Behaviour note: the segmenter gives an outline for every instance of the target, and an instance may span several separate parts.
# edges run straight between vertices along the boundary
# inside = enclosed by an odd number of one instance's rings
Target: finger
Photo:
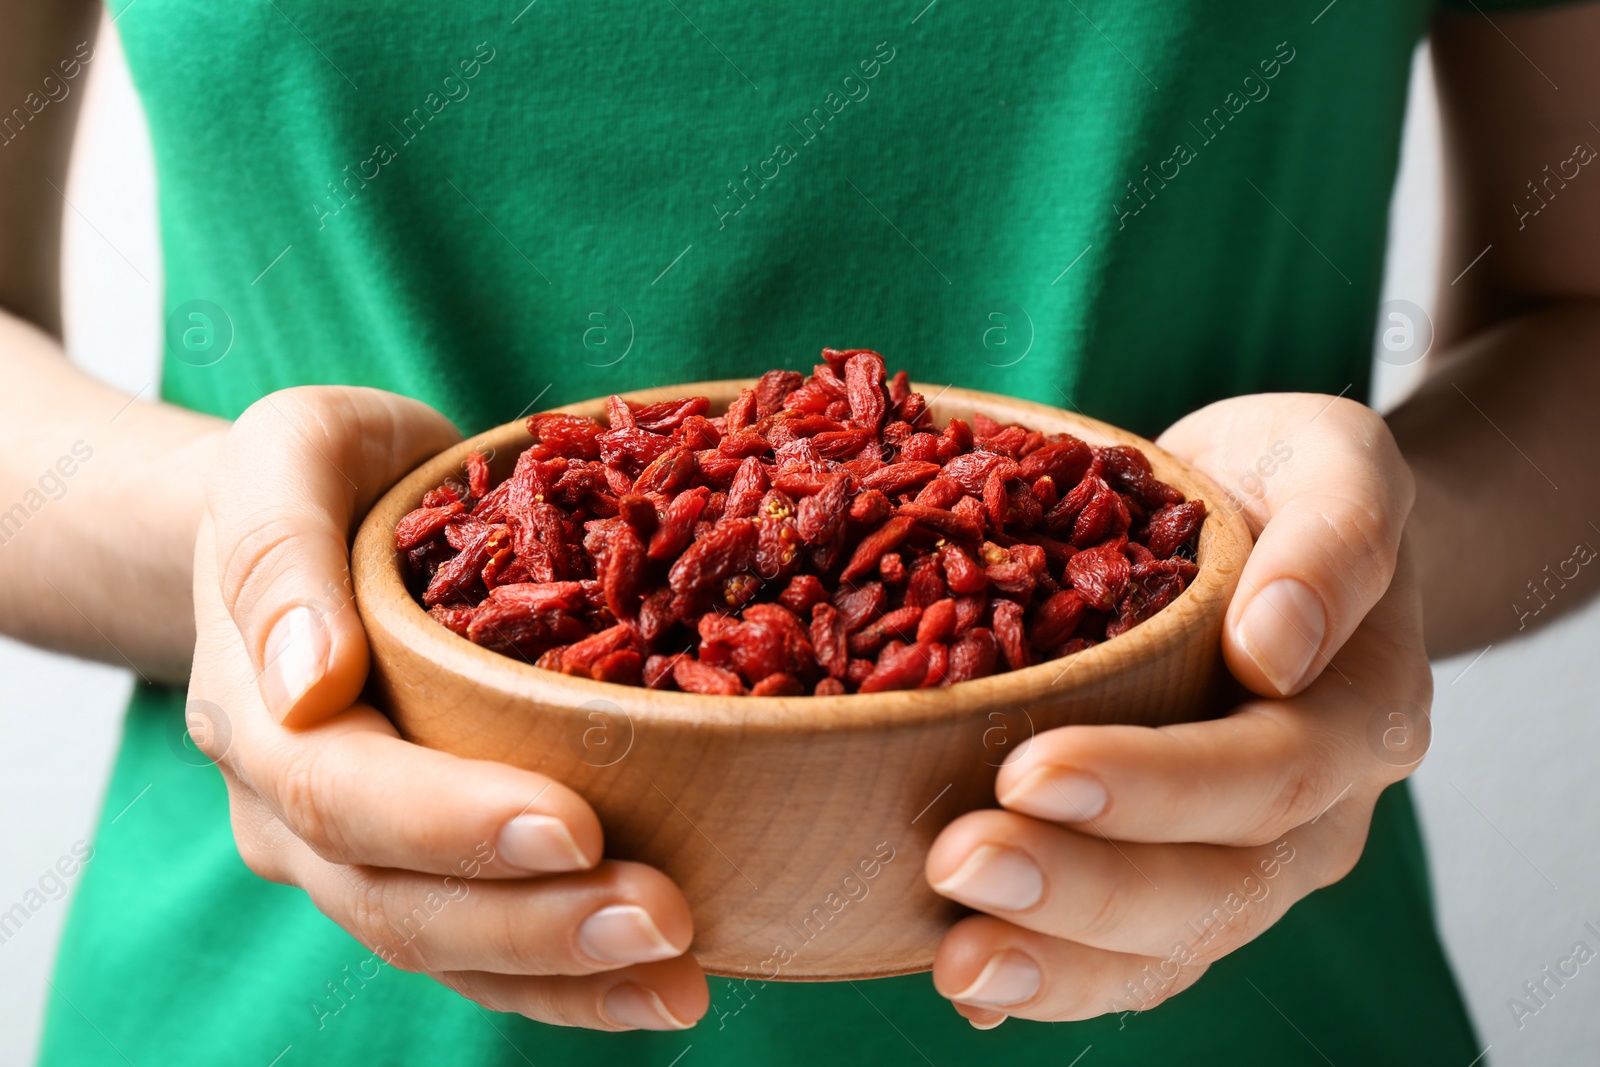
[[[272,720],[263,707],[237,629],[222,603],[216,582],[210,518],[202,516],[196,562],[197,662],[206,665],[191,678],[190,697],[226,710],[230,742],[225,750],[207,751],[247,788],[259,794],[277,817],[327,861],[457,875],[468,865],[492,878],[584,869],[600,861],[604,836],[597,815],[577,793],[547,776],[496,762],[463,759],[402,741],[387,718],[366,705],[357,705],[315,726],[295,731]]]
[[[604,835],[597,815],[576,792],[544,775],[492,761],[467,760],[411,744],[394,736],[388,720],[369,706],[357,705],[303,734],[256,740],[248,727],[236,734],[231,763],[240,777],[272,806],[284,823],[321,856],[331,861],[446,874],[459,872],[462,864],[476,859],[490,878],[585,869],[600,861]]]
[[[1231,484],[1254,459],[1232,454],[1238,446],[1218,445],[1218,438],[1257,443],[1282,432],[1294,457],[1264,484],[1264,495],[1244,508],[1258,536],[1225,619],[1224,655],[1236,678],[1260,695],[1286,695],[1301,690],[1340,648],[1389,586],[1401,533],[1414,499],[1414,481],[1384,420],[1362,404],[1307,394],[1280,396],[1267,425],[1262,425],[1261,397],[1226,400],[1183,419],[1161,436],[1163,446],[1187,457],[1222,484]]]
[[[1192,985],[1206,970],[1205,962],[1111,952],[1044,936],[984,915],[961,920],[946,934],[936,956],[932,977],[938,993],[955,1002],[958,1011],[970,1020],[979,1012],[985,1021],[996,1015],[1047,1021],[1078,1021],[1116,1012],[1148,1010]]]
[[[393,482],[420,462],[459,440],[459,434],[443,416],[418,402],[372,389],[306,387],[270,394],[244,412],[227,436],[222,465],[208,495],[208,509],[215,523],[215,559],[223,597],[243,638],[269,709],[278,720],[302,726],[348,706],[358,697],[366,676],[368,649],[359,618],[351,608],[348,551],[350,526]]]
[[[1335,678],[1321,680],[1308,692],[1285,701],[1252,703],[1219,720],[1154,729],[1126,726],[1060,728],[1035,737],[1020,759],[1003,767],[996,786],[1003,808],[1043,820],[1071,825],[1081,833],[1127,842],[1260,845],[1305,822],[1353,791],[1367,791],[1404,777],[1409,769],[1374,758],[1357,730],[1367,718],[1345,693],[1318,692],[1345,684]]]
[[[925,869],[931,886],[942,895],[1026,929],[1109,951],[1149,955],[1163,955],[1182,943],[1195,958],[1212,959],[1237,949],[1271,926],[1303,895],[1344,875],[1360,855],[1373,796],[1360,797],[1267,846],[1245,848],[1205,845],[1147,845],[1113,842],[1076,833],[1010,813],[992,811],[970,812],[945,829],[932,847]]]
[[[1373,791],[1413,773],[1428,748],[1432,676],[1416,620],[1414,574],[1406,557],[1391,588],[1336,658],[1333,668],[1300,695],[1282,700],[1254,701],[1222,719],[1154,728],[1123,726],[1070,726],[1036,735],[1000,769],[995,792],[1005,808],[1118,840],[1262,844],[1311,819],[1347,793]],[[1387,713],[1402,708],[1408,732],[1403,752],[1392,747]]]
[[[958,1014],[964,1018],[976,1029],[985,1031],[996,1028],[1009,1017],[1003,1012],[993,1009],[974,1006],[957,1002],[952,1005]]]
[[[527,880],[486,881],[329,864],[301,845],[288,844],[290,880],[308,893],[317,908],[387,962],[404,970],[427,972],[473,970],[526,975],[582,975],[681,956],[694,936],[692,918],[681,892],[665,875],[643,864],[609,861],[592,871]]]
[[[479,972],[458,972],[435,975],[436,979],[493,1011],[512,1012],[549,1024],[601,1030],[682,1030],[693,1026],[707,1011],[710,1001],[705,975],[690,956],[584,977],[525,977]]]

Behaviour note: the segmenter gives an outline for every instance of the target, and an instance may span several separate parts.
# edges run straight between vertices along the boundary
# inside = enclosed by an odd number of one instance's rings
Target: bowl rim
[[[1198,576],[1175,601],[1134,629],[1074,655],[944,687],[860,695],[722,698],[606,682],[560,674],[475,644],[433,620],[406,588],[399,551],[392,549],[394,527],[402,516],[420,504],[422,495],[461,468],[469,451],[489,449],[495,466],[518,454],[534,440],[525,427],[531,414],[474,435],[423,463],[390,487],[361,521],[351,552],[352,583],[365,628],[406,645],[442,671],[470,677],[475,684],[546,707],[561,706],[576,714],[602,710],[636,719],[742,731],[789,731],[824,727],[849,730],[893,729],[1002,705],[1024,707],[1049,695],[1059,700],[1058,686],[1070,676],[1075,690],[1098,686],[1185,641],[1188,628],[1207,626],[1209,612],[1224,613],[1254,539],[1236,509],[1220,506],[1227,499],[1213,481],[1148,440],[1085,415],[1018,398],[955,387],[911,383],[926,396],[938,420],[980,412],[1052,432],[1069,431],[1094,445],[1127,444],[1143,449],[1159,477],[1209,504],[1197,547]],[[637,404],[689,396],[710,396],[715,411],[757,379],[722,379],[638,390],[618,395]],[[604,418],[605,397],[550,408],[537,414],[558,412]]]

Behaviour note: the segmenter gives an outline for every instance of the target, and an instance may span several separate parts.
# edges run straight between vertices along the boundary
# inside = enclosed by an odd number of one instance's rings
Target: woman
[[[0,561],[7,632],[136,668],[143,677],[60,956],[42,1063],[810,1063],[846,1056],[871,1062],[1093,1061],[1469,1063],[1479,1052],[1432,927],[1421,848],[1403,779],[1427,747],[1428,656],[1493,640],[1526,576],[1569,554],[1597,491],[1590,446],[1600,213],[1581,176],[1598,76],[1584,58],[1600,19],[1589,4],[1496,18],[1413,3],[955,5],[864,12],[843,5],[339,4],[112,3],[149,114],[160,177],[170,331],[159,405],[119,397],[61,360],[55,262],[72,97],[21,112],[0,155],[4,219],[5,499],[16,499]],[[606,859],[599,823],[578,795],[540,775],[409,747],[360,696],[368,652],[348,595],[346,537],[381,490],[459,435],[582,396],[808,364],[823,344],[873,345],[915,376],[1060,403],[1152,435],[1226,486],[1259,538],[1226,624],[1225,656],[1248,697],[1225,720],[1166,729],[1070,728],[1042,735],[1000,774],[995,807],[949,824],[927,861],[930,884],[976,912],[949,931],[932,975],[839,985],[737,984],[702,976],[682,895],[659,871]],[[1411,49],[1431,24],[1444,108],[1451,187],[1444,310],[1429,382],[1386,423],[1361,405]],[[35,100],[95,30],[88,0],[29,1],[8,14],[3,99]],[[89,447],[62,499],[34,509],[28,490],[77,441]],[[187,722],[221,772],[174,757]],[[450,874],[469,890],[418,911]]]

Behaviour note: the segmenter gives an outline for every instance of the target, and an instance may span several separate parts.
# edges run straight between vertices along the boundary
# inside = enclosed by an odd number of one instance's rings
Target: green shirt
[[[471,433],[553,404],[639,387],[811,365],[822,345],[876,347],[922,382],[952,382],[1076,408],[1146,434],[1220,396],[1285,389],[1364,394],[1411,53],[1431,13],[1424,0],[1086,0],[1052,5],[915,0],[883,11],[835,0],[798,3],[346,0],[343,4],[112,0],[156,146],[171,328],[162,391],[173,402],[231,417],[268,391],[303,383],[365,383],[427,400]],[[713,1010],[689,1033],[598,1035],[487,1013],[430,980],[383,966],[293,889],[256,880],[235,853],[221,777],[184,742],[181,692],[139,688],[61,952],[41,1056],[45,1064],[327,1064],[368,1063],[583,1064],[1046,1063],[1151,1063],[1470,1063],[1479,1051],[1435,934],[1416,819],[1404,788],[1385,794],[1362,863],[1162,1008],[1068,1025],[1012,1021],[987,1034],[969,1028],[921,975],[859,983],[749,986],[713,979]]]

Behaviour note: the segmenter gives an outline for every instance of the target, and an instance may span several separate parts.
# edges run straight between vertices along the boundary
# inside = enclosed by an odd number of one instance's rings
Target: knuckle
[[[336,806],[332,775],[328,771],[326,759],[316,748],[308,748],[290,756],[277,776],[275,795],[276,804],[289,828],[322,858],[337,863],[353,861],[334,814]]]
[[[1198,949],[1198,958],[1207,964],[1231,954],[1260,936],[1276,922],[1282,913],[1267,897],[1254,898],[1243,896],[1236,886],[1219,897],[1212,913],[1219,922],[1216,937]]]
[[[417,936],[406,936],[392,921],[394,906],[391,887],[387,882],[356,866],[344,866],[338,871],[345,883],[344,890],[347,896],[344,912],[349,932],[388,964],[401,970],[419,972],[429,970]]]
[[[375,951],[388,947],[393,934],[388,922],[383,889],[373,877],[351,866],[339,872],[344,882],[342,889],[347,898],[344,910],[349,932],[366,947]],[[391,959],[387,961],[399,965],[398,959]]]
[[[247,407],[235,424],[235,436],[244,442],[262,435],[279,436],[287,430],[317,429],[327,425],[327,414],[341,406],[342,387],[302,385],[277,390],[265,395]]]
[[[1363,403],[1340,397],[1330,408],[1336,419],[1330,425],[1343,425],[1347,430],[1340,437],[1353,452],[1352,458],[1371,481],[1367,495],[1386,515],[1393,512],[1399,523],[1408,514],[1415,497],[1414,476],[1385,418]]]
[[[1121,892],[1115,880],[1102,880],[1094,892],[1098,898],[1085,913],[1087,917],[1083,924],[1082,937],[1098,942],[1112,935],[1123,928],[1133,894]]]
[[[1254,714],[1277,733],[1264,752],[1279,771],[1276,781],[1262,791],[1258,818],[1235,843],[1251,846],[1266,844],[1315,816],[1343,785],[1336,770],[1342,764],[1329,749],[1331,739],[1303,718],[1275,708],[1253,708],[1243,714]]]
[[[530,927],[523,913],[513,908],[495,907],[493,933],[485,935],[484,951],[492,958],[505,960],[515,974],[540,975],[553,973],[547,949],[560,942],[562,932],[545,925]],[[579,972],[602,969],[580,965],[581,955],[570,947],[561,954],[571,962],[561,970]],[[570,946],[576,943],[576,930],[567,929],[564,941]]]
[[[297,540],[305,533],[295,519],[268,506],[243,517],[233,529],[233,539],[222,550],[219,569],[219,581],[224,601],[238,618],[247,617],[262,600],[275,575],[287,567],[294,554]]]
[[[1395,561],[1401,526],[1387,506],[1376,500],[1347,499],[1338,509],[1326,509],[1319,513],[1326,530],[1340,554],[1348,561],[1356,561],[1363,570],[1371,571],[1374,563],[1381,564],[1384,586],[1388,583]]]
[[[1249,838],[1252,843],[1266,843],[1316,816],[1342,786],[1336,783],[1331,761],[1314,756],[1297,760],[1286,772],[1273,799],[1268,803],[1265,817],[1256,826]]]

